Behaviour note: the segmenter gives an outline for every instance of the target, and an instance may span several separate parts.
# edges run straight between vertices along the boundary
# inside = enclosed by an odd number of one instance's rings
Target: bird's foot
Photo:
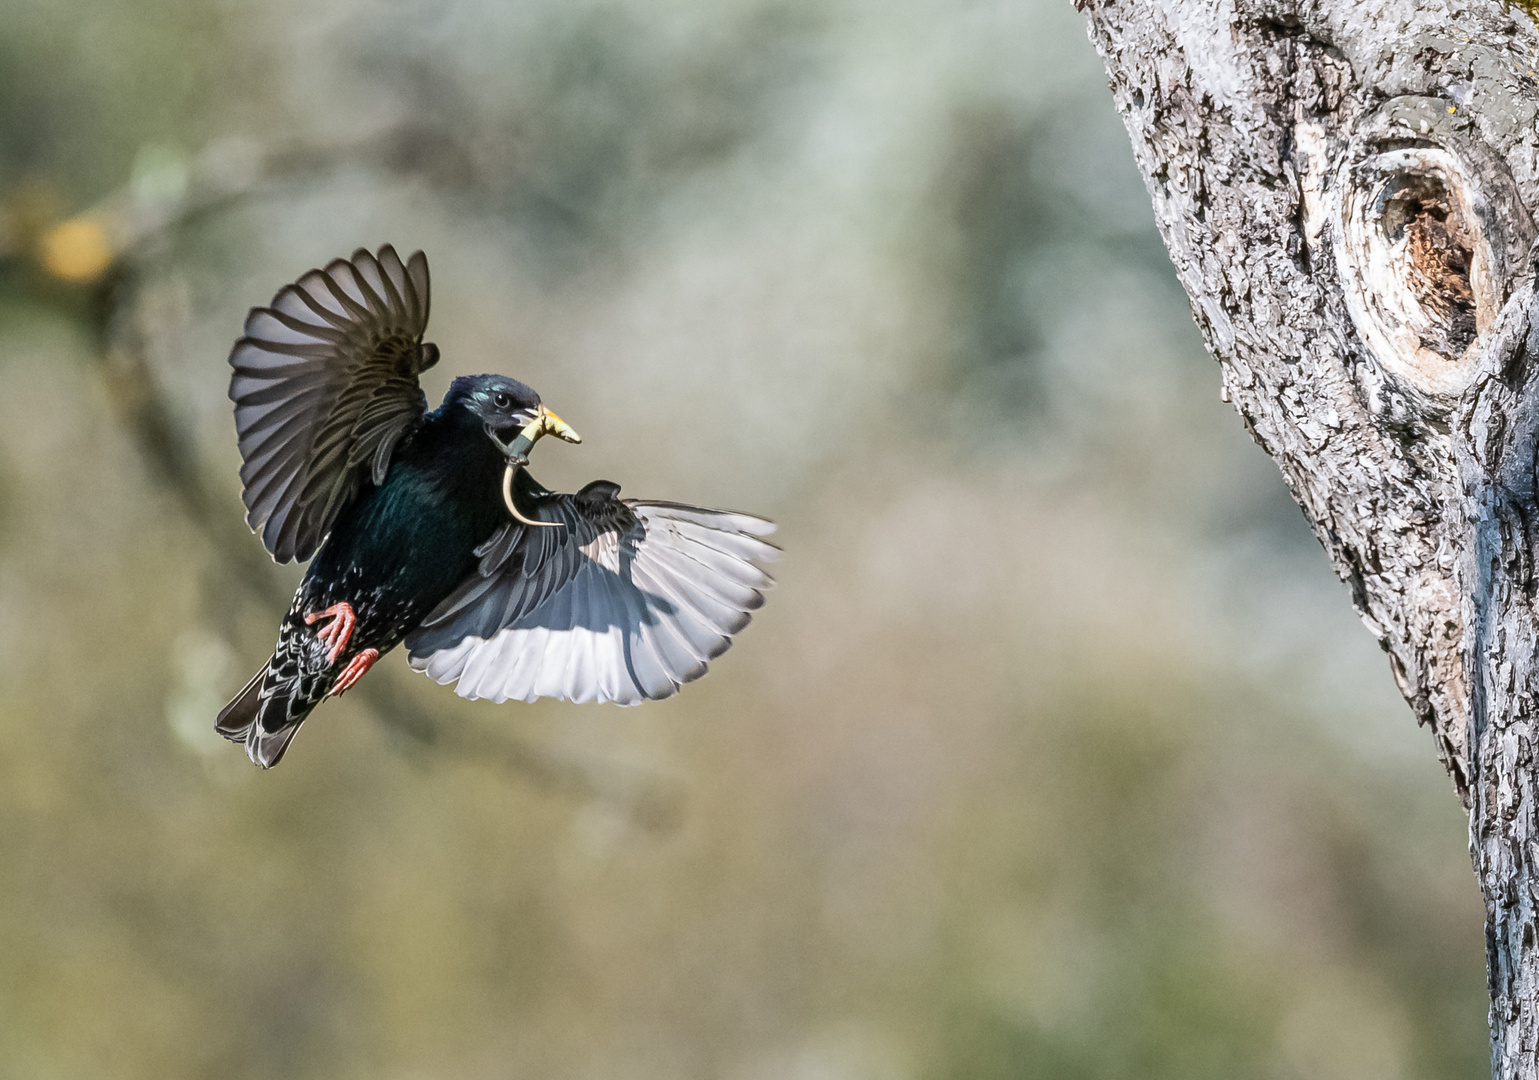
[[[328,646],[327,660],[328,664],[333,663],[347,645],[356,622],[356,616],[351,605],[343,601],[318,612],[305,615],[305,623],[310,626],[323,619],[333,620],[317,632],[317,638]]]
[[[370,647],[356,655],[338,677],[326,696],[339,696],[352,687],[373,665],[380,657],[379,650]]]

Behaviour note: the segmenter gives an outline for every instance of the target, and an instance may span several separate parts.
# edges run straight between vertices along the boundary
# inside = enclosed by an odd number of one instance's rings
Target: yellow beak
[[[541,405],[539,422],[543,425],[543,433],[552,434],[561,439],[570,443],[577,444],[582,442],[580,435],[567,424],[557,415]]]
[[[570,443],[581,443],[581,437],[557,415],[547,409],[542,404],[536,417],[525,426],[514,439],[505,445],[498,442],[510,460],[525,456],[537,441],[546,434],[552,434],[561,439]]]

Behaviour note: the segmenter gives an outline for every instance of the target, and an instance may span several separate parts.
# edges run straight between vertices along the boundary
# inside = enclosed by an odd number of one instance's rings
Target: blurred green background
[[[8,0],[0,17],[0,987],[0,1079],[172,1078],[911,1080],[1483,1077],[1486,1066],[1482,914],[1457,798],[1279,478],[1219,394],[1079,18],[1063,0],[524,0]],[[541,446],[535,472],[565,490],[602,475],[643,494],[773,515],[785,553],[770,604],[709,677],[676,699],[642,708],[466,703],[386,658],[361,691],[319,712],[280,769],[263,775],[211,731],[214,712],[267,655],[294,568],[272,568],[242,525],[225,357],[245,312],[313,264],[384,241],[429,252],[434,275],[435,402],[452,374],[497,370],[526,379],[588,438],[583,447]]]

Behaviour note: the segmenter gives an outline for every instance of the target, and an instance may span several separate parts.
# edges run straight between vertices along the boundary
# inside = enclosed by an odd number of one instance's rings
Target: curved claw
[[[515,467],[511,461],[506,467],[502,485],[502,494],[506,507],[513,518],[527,525],[542,527],[553,527],[560,526],[561,522],[548,522],[531,519],[520,512],[515,504],[512,493],[512,485],[514,476]]]
[[[320,620],[331,620],[317,632],[317,639],[328,647],[327,664],[334,663],[349,641],[356,622],[356,615],[351,605],[345,602],[340,602],[320,611],[310,613],[304,616],[305,624],[312,626]]]
[[[349,664],[337,678],[325,697],[340,696],[353,686],[373,665],[379,659],[380,653],[376,648],[368,648],[353,657]]]

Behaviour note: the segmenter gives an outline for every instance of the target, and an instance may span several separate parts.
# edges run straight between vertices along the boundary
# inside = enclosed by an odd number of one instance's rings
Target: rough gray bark
[[[1078,0],[1104,62],[1175,267],[1222,374],[1223,392],[1279,467],[1373,632],[1389,654],[1394,677],[1434,744],[1469,812],[1472,859],[1486,899],[1493,1074],[1539,1080],[1539,826],[1534,755],[1539,684],[1539,585],[1533,556],[1539,523],[1534,475],[1539,444],[1539,306],[1534,303],[1535,218],[1539,209],[1539,33],[1523,11],[1487,1]]]

